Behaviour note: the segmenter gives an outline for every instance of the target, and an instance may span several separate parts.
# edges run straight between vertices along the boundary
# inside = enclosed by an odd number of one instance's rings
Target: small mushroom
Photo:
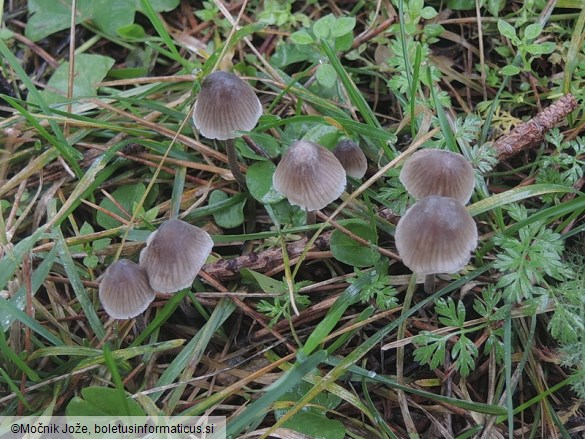
[[[459,201],[452,198],[432,195],[424,198],[410,207],[398,223],[395,234],[395,240],[398,251],[405,265],[415,273],[419,274],[454,273],[461,270],[470,259],[471,253],[477,246],[478,235],[476,224],[465,208]]]
[[[400,174],[400,180],[411,195],[418,200],[430,195],[437,195],[454,198],[464,204],[468,202],[473,191],[475,182],[473,168],[467,159],[462,155],[448,151],[433,149],[423,149],[413,154],[405,163]]]
[[[207,232],[197,227],[177,219],[172,219],[161,224],[158,230],[149,236],[146,247],[142,251],[140,255],[140,264],[145,270],[151,287],[156,291],[167,293],[172,293],[190,286],[201,269],[213,247],[213,241]]]
[[[106,269],[99,286],[99,297],[103,307],[107,314],[116,319],[128,319],[136,316],[144,311],[155,298],[155,292],[149,284],[145,270],[137,264],[129,260],[122,259],[115,262]]]
[[[354,142],[348,139],[344,139],[339,142],[333,150],[333,153],[338,159],[344,168],[348,176],[359,180],[364,176],[367,170],[367,160],[361,148]]]
[[[333,153],[324,147],[313,142],[300,140],[294,143],[285,154],[277,166],[273,178],[273,185],[276,190],[287,197],[290,203],[310,211],[320,210],[339,197],[345,188],[346,180],[345,170]]]
[[[225,141],[230,169],[241,187],[245,187],[245,178],[239,169],[233,139],[240,136],[235,131],[249,131],[254,128],[262,114],[262,106],[252,87],[246,82],[234,74],[223,71],[216,71],[207,76],[202,83],[198,97],[194,105],[193,118],[194,125],[204,137]]]

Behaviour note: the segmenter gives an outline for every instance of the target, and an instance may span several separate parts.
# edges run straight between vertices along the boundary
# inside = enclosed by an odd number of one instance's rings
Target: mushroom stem
[[[435,274],[429,274],[425,276],[424,281],[424,291],[428,294],[432,294],[435,292],[436,288],[436,279]]]
[[[229,168],[238,184],[242,189],[246,189],[246,181],[245,177],[241,171],[240,171],[238,162],[237,155],[234,144],[234,139],[225,139],[225,144],[228,161]]]
[[[314,225],[316,222],[316,211],[313,210],[313,211],[306,210],[306,225]]]

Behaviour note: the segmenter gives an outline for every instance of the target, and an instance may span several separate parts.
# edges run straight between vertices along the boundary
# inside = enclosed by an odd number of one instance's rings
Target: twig
[[[559,99],[547,108],[528,121],[517,126],[509,133],[499,138],[493,145],[498,155],[498,159],[502,161],[525,150],[537,145],[544,139],[544,135],[577,107],[577,103],[575,99],[571,94],[567,94]]]

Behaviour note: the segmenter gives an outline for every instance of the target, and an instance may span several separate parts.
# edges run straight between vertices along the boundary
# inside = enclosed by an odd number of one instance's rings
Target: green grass
[[[77,54],[109,56],[114,66],[105,78],[83,82],[99,70],[92,64],[78,65],[77,76],[58,81],[46,57],[64,63],[69,30],[61,31],[36,42],[48,55],[33,51],[14,19],[26,22],[25,9],[5,7],[0,34],[0,73],[5,80],[0,130],[0,415],[65,414],[67,410],[94,410],[102,394],[122,413],[226,416],[228,438],[263,429],[262,438],[283,427],[314,437],[420,437],[432,428],[442,437],[570,437],[578,431],[584,412],[574,401],[585,398],[585,301],[585,216],[582,58],[585,9],[570,0],[541,10],[532,3],[489,2],[477,11],[475,1],[441,3],[400,0],[393,2],[395,22],[375,33],[390,11],[371,2],[338,5],[251,0],[226,20],[223,4],[187,2],[141,0],[134,25],[115,35],[98,20],[78,22]],[[248,176],[255,192],[241,189],[230,176],[223,145],[198,136],[189,116],[203,77],[219,67],[249,79],[262,102],[264,113],[250,137],[271,158],[262,157],[241,139],[235,140],[245,169],[268,159],[276,163],[294,140],[311,140],[331,149],[343,136],[358,142],[368,159],[369,174],[324,211],[316,225],[305,225],[306,213],[271,193],[272,166],[256,167]],[[397,179],[404,159],[418,148],[440,148],[462,153],[476,168],[476,190],[467,209],[477,223],[480,241],[468,265],[460,273],[439,277],[439,289],[429,296],[397,256],[393,233],[398,219],[413,202]],[[113,321],[104,313],[97,294],[100,277],[111,263],[122,257],[136,261],[149,233],[172,216],[207,229],[216,244],[204,270],[191,287],[172,295],[159,294],[145,314],[126,321]],[[501,162],[490,144],[570,91],[579,106],[534,147]],[[377,237],[367,248],[376,253],[375,266],[353,267],[340,262],[362,244],[329,247],[331,232],[347,234],[357,219]],[[219,226],[245,202],[257,218],[227,230]],[[54,29],[70,29],[52,6],[47,3],[43,12]],[[477,39],[478,21],[482,23],[483,53]],[[228,197],[209,197],[217,189]],[[300,311],[295,317],[291,297]]]

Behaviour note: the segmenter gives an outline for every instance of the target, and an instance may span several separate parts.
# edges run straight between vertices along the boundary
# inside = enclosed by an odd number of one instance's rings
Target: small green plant
[[[551,54],[555,49],[555,44],[551,42],[543,42],[535,43],[534,40],[543,32],[543,27],[538,23],[533,23],[526,26],[522,35],[518,35],[514,26],[503,20],[498,20],[498,29],[502,35],[509,39],[512,45],[516,47],[517,51],[521,58],[522,62],[522,67],[513,64],[509,64],[501,69],[501,73],[506,76],[513,76],[518,74],[523,71],[532,71],[531,65],[534,60],[544,55]],[[509,48],[502,46],[495,50],[503,56],[509,55]]]
[[[96,268],[99,262],[99,259],[96,253],[110,245],[111,239],[107,238],[103,238],[92,241],[94,242],[81,245],[73,246],[69,249],[72,253],[77,252],[85,252],[86,254],[83,260],[83,265],[90,269]],[[84,222],[79,231],[80,235],[86,235],[94,233],[94,230],[90,223]]]
[[[391,283],[391,278],[388,274],[388,270],[389,266],[387,258],[382,258],[375,264],[375,270],[376,274],[362,289],[360,293],[361,301],[367,303],[374,299],[377,307],[382,310],[387,310],[398,306],[397,290]],[[357,268],[353,268],[357,277],[348,279],[348,284],[353,284],[357,282],[362,282],[361,279],[367,274]]]
[[[490,334],[485,343],[484,353],[494,350],[497,359],[501,359],[503,355],[502,330],[492,327],[498,316],[494,311],[496,304],[501,300],[501,295],[491,288],[485,290],[481,300],[476,300],[474,306],[475,310],[486,317],[486,322],[472,327],[466,327],[466,308],[462,301],[455,302],[452,298],[444,299],[438,299],[435,308],[440,323],[445,326],[454,328],[451,333],[436,333],[424,331],[414,338],[414,343],[417,347],[414,353],[415,360],[422,364],[427,364],[433,369],[445,364],[446,356],[448,352],[453,361],[453,368],[465,377],[475,369],[475,363],[480,351],[468,334],[489,328]]]
[[[339,17],[329,14],[316,21],[310,29],[308,28],[300,30],[291,34],[290,39],[294,44],[303,45],[311,45],[318,49],[320,41],[327,41],[337,51],[343,52],[350,49],[354,38],[353,32],[356,22],[355,18],[351,17]],[[316,79],[324,88],[331,88],[337,81],[337,75],[332,65],[326,62],[320,62],[316,72]]]
[[[573,276],[572,270],[562,261],[562,256],[564,245],[561,235],[550,230],[542,222],[536,221],[521,228],[518,233],[518,237],[501,235],[496,236],[494,242],[503,250],[498,254],[494,266],[502,274],[496,286],[503,289],[504,297],[508,300],[519,303],[524,300],[542,296],[546,297],[549,285],[546,277],[561,281]],[[509,215],[517,221],[527,220],[529,213],[527,209],[519,205],[509,205],[508,210]]]

